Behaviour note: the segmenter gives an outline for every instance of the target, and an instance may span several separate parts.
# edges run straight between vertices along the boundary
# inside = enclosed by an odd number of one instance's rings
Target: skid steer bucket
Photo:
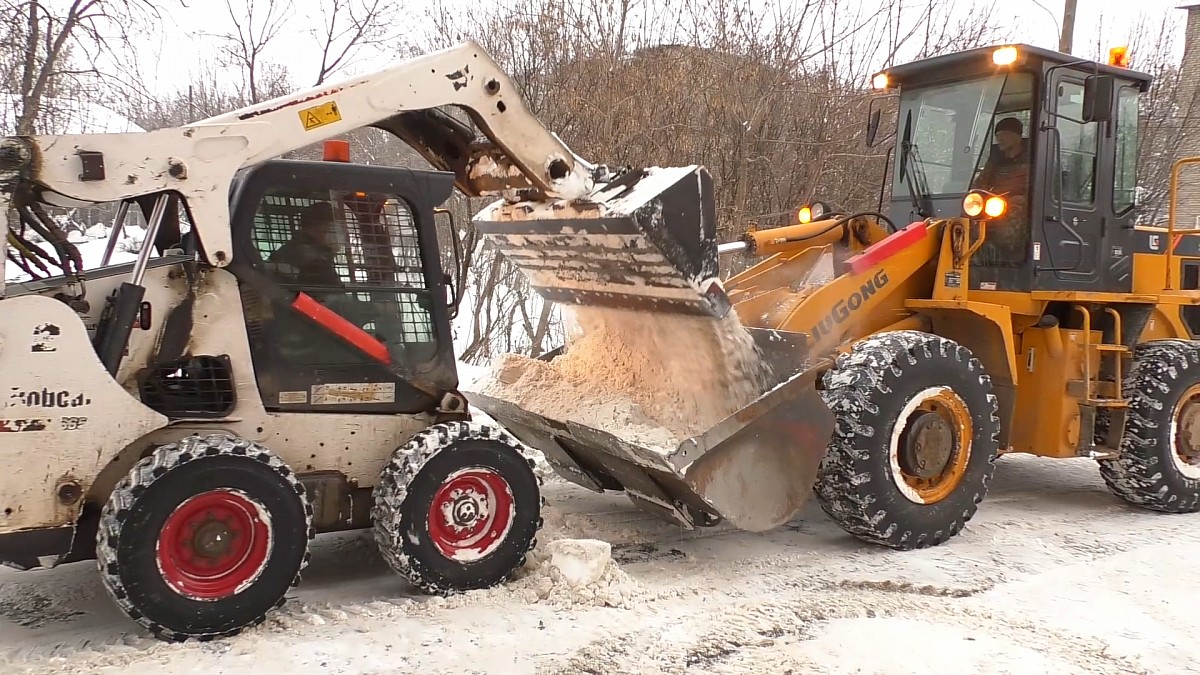
[[[711,178],[701,166],[630,170],[579,201],[496,203],[482,210],[474,219],[478,231],[527,277],[534,290],[548,300],[560,303],[693,314],[723,317],[731,307],[719,282],[714,196]]]
[[[686,440],[668,453],[634,444],[606,430],[536,414],[509,402],[473,392],[463,392],[471,404],[500,423],[525,444],[541,451],[559,475],[577,484],[596,491],[611,490],[624,491],[639,507],[689,529],[697,525],[714,525],[720,518],[745,531],[764,531],[790,521],[809,498],[823,454],[833,432],[834,418],[814,386],[817,374],[826,363],[806,364],[802,336],[763,329],[750,329],[771,369],[774,386],[759,398],[700,435]]]

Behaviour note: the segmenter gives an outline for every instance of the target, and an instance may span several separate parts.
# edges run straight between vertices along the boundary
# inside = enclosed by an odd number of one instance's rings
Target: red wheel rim
[[[428,514],[429,533],[434,544],[443,556],[456,561],[467,562],[480,559],[492,553],[502,544],[510,529],[515,516],[513,495],[508,482],[496,472],[483,468],[470,468],[457,471],[446,478],[435,493]]]
[[[239,490],[217,489],[196,495],[183,502],[168,517],[161,530],[156,551],[158,566],[165,581],[175,592],[195,600],[219,600],[241,592],[258,578],[266,564],[272,544],[272,527],[265,509]]]

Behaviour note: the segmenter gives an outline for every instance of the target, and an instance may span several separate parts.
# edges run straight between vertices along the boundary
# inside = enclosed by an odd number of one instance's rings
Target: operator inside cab
[[[996,123],[994,133],[996,148],[990,155],[985,165],[976,180],[976,187],[997,193],[1009,195],[1011,205],[1012,197],[1019,196],[1023,199],[1029,183],[1030,157],[1028,143],[1023,137],[1023,126],[1020,120],[1015,117],[1003,117]]]
[[[382,342],[390,344],[387,335],[393,336],[392,343],[403,335],[399,313],[380,311],[383,306],[378,299],[363,300],[360,293],[347,289],[347,284],[353,280],[338,271],[338,258],[345,250],[339,234],[346,226],[335,206],[329,201],[319,200],[308,205],[296,216],[297,227],[287,241],[269,256],[269,262],[275,265],[280,280],[289,290],[303,292],[342,318],[367,331]],[[311,339],[311,333],[298,330],[289,332],[286,338],[289,342],[280,346],[293,359],[320,359],[307,354],[319,354],[327,348],[323,342]]]
[[[335,267],[335,256],[338,250],[333,210],[330,202],[320,201],[308,205],[300,215],[298,228],[289,240],[270,255],[269,262],[289,265],[293,268],[294,281],[309,287],[328,287],[339,288],[343,286],[342,280]]]
[[[1024,126],[1018,117],[1001,117],[995,124],[994,132],[995,144],[985,164],[973,183],[972,188],[985,190],[1004,197],[1008,205],[1005,215],[991,221],[987,229],[986,240],[979,252],[993,263],[1020,263],[1024,261],[1027,243],[1029,239],[1028,196],[1030,181],[1031,157],[1028,139],[1023,137]]]

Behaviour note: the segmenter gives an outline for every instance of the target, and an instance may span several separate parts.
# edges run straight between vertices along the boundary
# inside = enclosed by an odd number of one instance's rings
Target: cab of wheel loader
[[[265,409],[280,412],[417,413],[437,409],[445,392],[457,390],[458,378],[450,322],[457,292],[442,266],[435,212],[454,190],[452,173],[350,163],[347,148],[339,143],[327,145],[325,161],[273,160],[242,171],[231,188],[231,220],[234,254],[229,270],[237,277],[257,383]]]
[[[887,171],[892,194],[886,213],[896,222],[911,222],[928,218],[973,218],[972,237],[977,236],[981,219],[987,219],[984,245],[971,257],[970,289],[1007,291],[1060,290],[1127,292],[1132,289],[1132,254],[1141,242],[1134,229],[1139,96],[1150,87],[1150,76],[1124,68],[1124,52],[1115,52],[1108,65],[1022,44],[988,47],[926,59],[886,69],[874,76],[872,86],[897,96],[894,142]],[[880,117],[873,113],[868,129],[868,143],[874,145]]]

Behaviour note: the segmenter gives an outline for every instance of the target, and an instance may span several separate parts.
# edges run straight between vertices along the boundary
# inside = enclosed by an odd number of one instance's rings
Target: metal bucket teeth
[[[585,201],[542,203],[493,204],[476,216],[476,227],[505,257],[523,272],[536,292],[548,300],[562,303],[704,315],[723,317],[731,307],[719,282],[714,199],[711,179],[703,167],[691,166],[630,171],[596,191]]]

